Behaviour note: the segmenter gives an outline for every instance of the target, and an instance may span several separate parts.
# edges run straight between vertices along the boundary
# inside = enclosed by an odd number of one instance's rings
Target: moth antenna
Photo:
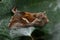
[[[15,6],[12,10],[12,11],[15,15],[16,11],[16,7]]]
[[[18,10],[17,9],[15,6],[12,10],[13,13],[15,14],[19,12],[22,12]]]

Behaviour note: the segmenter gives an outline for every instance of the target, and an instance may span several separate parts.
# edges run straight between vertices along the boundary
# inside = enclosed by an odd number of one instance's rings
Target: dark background
[[[0,40],[11,40],[9,36],[8,24],[10,19],[13,14],[12,15],[11,9],[15,6],[16,6],[18,10],[23,11],[36,12],[46,11],[46,13],[50,21],[43,29],[45,33],[46,32],[49,34],[47,38],[45,39],[48,40],[60,40],[60,0],[1,0],[0,3]]]

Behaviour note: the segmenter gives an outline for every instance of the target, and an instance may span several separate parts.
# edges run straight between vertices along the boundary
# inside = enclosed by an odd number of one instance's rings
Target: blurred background
[[[15,6],[16,6],[18,10],[23,11],[35,12],[39,12],[46,11],[46,13],[50,21],[46,26],[42,29],[44,34],[45,39],[43,40],[60,40],[60,0],[0,0],[0,40],[14,40],[9,37],[9,33],[8,24],[10,19],[13,14],[11,11],[11,9]],[[36,28],[39,30],[41,28]],[[18,39],[13,39],[16,40]],[[37,34],[38,34],[38,33],[37,32]]]

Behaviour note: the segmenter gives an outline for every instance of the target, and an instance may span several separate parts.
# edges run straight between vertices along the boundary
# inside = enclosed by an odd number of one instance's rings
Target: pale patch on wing
[[[18,28],[12,29],[10,31],[10,35],[13,39],[13,37],[22,36],[31,36],[31,34],[35,29],[35,27],[29,27],[25,28],[20,28],[16,29]]]

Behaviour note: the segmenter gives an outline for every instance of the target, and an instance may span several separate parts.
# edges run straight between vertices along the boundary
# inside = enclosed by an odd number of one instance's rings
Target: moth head
[[[49,22],[49,20],[45,11],[43,12],[41,12],[37,13],[37,17],[40,21],[37,23],[41,26],[43,26]]]

